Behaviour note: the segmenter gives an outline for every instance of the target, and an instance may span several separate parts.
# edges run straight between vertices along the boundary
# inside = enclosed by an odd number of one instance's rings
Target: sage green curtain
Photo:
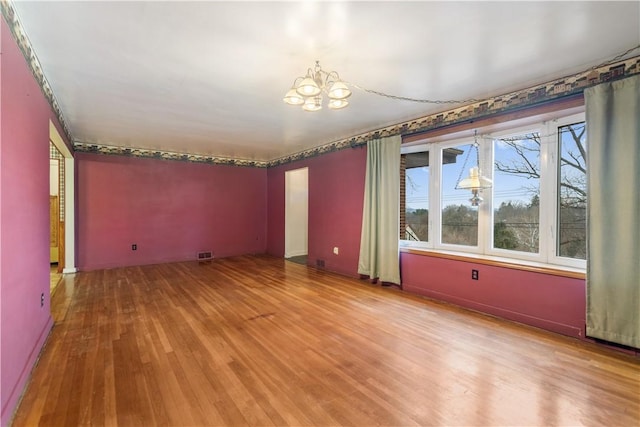
[[[622,80],[601,84],[585,90],[587,135],[588,139],[587,171],[588,199],[587,214],[588,232],[587,255],[587,335],[592,337],[630,346],[640,349],[640,74]]]
[[[367,144],[367,158],[362,228],[358,272],[371,278],[400,285],[399,256],[399,200],[400,178],[400,157],[401,135],[391,137],[371,140]]]

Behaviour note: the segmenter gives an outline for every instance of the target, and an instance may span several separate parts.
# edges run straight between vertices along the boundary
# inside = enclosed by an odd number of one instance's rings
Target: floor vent
[[[213,259],[213,252],[211,251],[206,251],[202,252],[198,252],[197,255],[197,260],[202,262],[203,261],[209,261]]]

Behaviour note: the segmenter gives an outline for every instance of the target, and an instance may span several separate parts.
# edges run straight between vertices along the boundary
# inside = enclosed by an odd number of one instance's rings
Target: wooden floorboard
[[[633,356],[417,297],[393,288],[385,288],[267,256],[248,256],[214,260],[209,263],[179,263],[84,272],[64,277],[53,296],[52,308],[55,324],[14,419],[13,426],[72,426],[76,425],[161,426],[278,426],[291,425],[401,426],[574,425],[637,426],[640,418],[640,361]]]

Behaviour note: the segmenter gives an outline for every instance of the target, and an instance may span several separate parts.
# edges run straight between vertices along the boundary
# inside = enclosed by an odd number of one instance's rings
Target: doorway
[[[53,122],[50,121],[50,186],[50,273],[51,293],[53,293],[63,274],[76,273],[75,262],[75,203],[74,188],[75,184],[74,159],[71,152],[58,132]]]
[[[52,295],[62,277],[62,271],[64,267],[64,218],[63,214],[64,210],[64,159],[55,146],[50,142],[49,194],[50,218],[50,279],[50,290]]]
[[[307,265],[308,245],[308,168],[302,168],[285,172],[285,259]]]

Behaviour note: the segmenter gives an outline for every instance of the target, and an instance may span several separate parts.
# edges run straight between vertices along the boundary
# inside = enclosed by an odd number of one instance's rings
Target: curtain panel
[[[587,248],[587,335],[640,349],[640,75],[621,80],[602,84],[585,90],[587,134],[588,140],[587,169],[588,173],[587,183],[588,187],[587,222],[588,233]]]
[[[358,268],[359,274],[385,282],[400,284],[399,257],[399,241],[398,237],[399,217],[400,159],[401,136],[397,135],[391,137],[371,140],[367,144],[367,157],[360,252]]]

